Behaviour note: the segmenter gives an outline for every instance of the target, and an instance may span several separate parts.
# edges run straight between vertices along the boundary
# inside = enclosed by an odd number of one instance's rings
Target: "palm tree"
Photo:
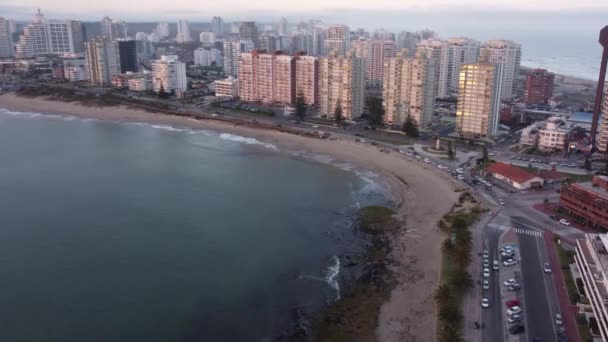
[[[434,294],[434,298],[438,304],[439,305],[441,306],[445,305],[451,301],[453,297],[452,298],[452,293],[450,287],[446,285],[441,285],[435,290]]]
[[[451,239],[449,238],[445,240],[444,241],[442,245],[442,250],[447,253],[449,253],[453,251],[454,245]]]
[[[452,302],[451,302],[446,305],[443,305],[439,310],[439,319],[445,322],[450,322],[455,324],[460,323],[463,317],[458,305]]]
[[[459,270],[457,270],[452,273],[451,277],[452,283],[456,288],[460,290],[464,290],[473,286],[473,280],[471,276],[468,272],[463,269]]]
[[[453,252],[451,256],[453,257],[457,264],[463,267],[463,268],[467,266],[471,261],[471,250],[465,246],[463,246],[457,245]]]
[[[439,334],[439,341],[442,342],[465,342],[465,340],[459,329],[458,329],[451,325],[444,325],[441,330]]]

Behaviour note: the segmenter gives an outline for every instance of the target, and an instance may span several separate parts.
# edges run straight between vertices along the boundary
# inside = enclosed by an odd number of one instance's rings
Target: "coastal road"
[[[499,272],[492,271],[490,278],[490,290],[484,290],[484,296],[488,297],[491,304],[490,308],[482,310],[482,322],[484,327],[482,330],[482,341],[503,341],[504,334],[503,311],[501,300],[500,287],[501,286]],[[500,260],[498,256],[498,249],[499,239],[503,231],[485,228],[484,248],[490,252],[490,264],[495,259]]]

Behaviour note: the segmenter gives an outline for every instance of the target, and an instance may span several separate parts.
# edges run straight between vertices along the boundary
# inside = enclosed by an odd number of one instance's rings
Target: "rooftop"
[[[584,182],[580,183],[576,183],[572,185],[577,186],[585,190],[593,193],[597,195],[606,198],[608,201],[608,191],[605,190],[599,187],[593,185],[592,182]]]
[[[493,174],[499,174],[513,181],[518,183],[522,183],[532,179],[537,176],[536,175],[523,169],[523,168],[508,164],[502,163],[494,163],[487,168],[487,171]]]
[[[593,113],[589,112],[573,112],[570,116],[568,120],[568,121],[573,122],[584,123],[591,124],[592,122]]]

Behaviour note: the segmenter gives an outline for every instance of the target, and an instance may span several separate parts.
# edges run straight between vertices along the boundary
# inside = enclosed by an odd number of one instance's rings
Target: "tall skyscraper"
[[[127,39],[118,39],[117,41],[118,45],[120,62],[120,73],[133,72],[137,72],[138,70],[137,45],[135,40]]]
[[[255,50],[251,52],[242,53],[239,58],[238,78],[240,99],[246,101],[270,103],[279,102],[277,103],[292,104],[295,100],[295,62],[294,57],[283,54],[279,52],[271,53],[262,53],[259,51]]]
[[[17,51],[16,55],[20,58],[29,58],[44,54],[57,54],[72,53],[76,52],[73,28],[79,25],[74,25],[75,21],[65,20],[46,19],[39,10],[32,21],[25,27],[16,47]]]
[[[260,47],[262,50],[266,50],[268,52],[272,52],[278,50],[280,50],[280,37],[270,32],[265,32],[261,35],[260,40]]]
[[[509,101],[512,99],[514,90],[515,81],[519,73],[521,57],[521,45],[515,43],[507,40],[491,40],[482,44],[480,53],[487,57],[487,60],[492,64],[502,64],[504,74],[502,88],[502,100]]]
[[[218,16],[214,16],[212,19],[211,26],[211,31],[214,33],[216,38],[223,38],[224,36],[224,23],[222,18]]]
[[[306,32],[300,31],[295,31],[290,34],[290,40],[289,47],[290,47],[289,51],[293,54],[304,51],[308,55],[314,55],[312,43],[312,36]]]
[[[307,105],[312,106],[318,106],[318,89],[319,67],[318,58],[313,56],[299,55],[295,59],[295,66],[296,70],[295,75],[296,79],[295,83],[296,93],[296,97],[302,94]]]
[[[424,52],[427,58],[436,59],[435,68],[435,80],[434,85],[435,89],[434,93],[436,98],[444,98],[449,96],[448,89],[448,77],[449,51],[448,42],[443,40],[435,39],[426,39],[421,41],[417,44],[416,51]]]
[[[189,23],[187,20],[179,20],[177,24],[177,29],[178,31],[176,39],[178,43],[185,43],[190,42],[192,41]]]
[[[101,24],[101,34],[109,40],[123,39],[128,37],[128,33],[127,24],[123,21],[111,19],[111,18],[106,16],[102,19]]]
[[[161,22],[163,23],[158,23],[156,28],[156,32],[159,36],[161,38],[165,38],[169,37],[170,33],[170,27],[169,23],[165,22]]]
[[[456,115],[456,132],[463,136],[477,138],[485,138],[493,136],[496,132],[498,127],[501,99],[501,94],[503,83],[503,64],[492,64],[484,62],[473,64],[466,64],[461,66],[459,92]]]
[[[257,27],[255,22],[249,21],[245,21],[247,22],[241,22],[239,26],[239,34],[242,39],[246,39],[251,40],[254,44],[254,48],[258,48],[260,47],[258,37],[258,32]]]
[[[334,51],[339,55],[344,55],[348,50],[350,46],[350,34],[349,27],[345,25],[332,25],[327,28],[326,32],[326,36],[324,42],[324,49],[326,54],[328,54],[332,51]]]
[[[87,65],[87,69],[89,73],[89,79],[91,83],[99,85],[107,85],[111,84],[112,76],[119,74],[121,69],[118,42],[98,39],[85,42],[85,54]]]
[[[396,41],[397,49],[407,49],[408,56],[413,56],[416,49],[417,44],[422,40],[420,34],[412,32],[403,31],[398,34]]]
[[[395,55],[396,49],[395,43],[391,41],[380,40],[359,39],[351,42],[351,51],[354,51],[356,57],[364,59],[366,70],[366,81],[368,86],[382,86],[384,64],[387,60]]]
[[[214,65],[218,66],[222,66],[223,62],[222,57],[220,50],[213,48],[199,48],[194,51],[194,63],[201,66],[210,66]]]
[[[278,26],[278,31],[279,35],[286,35],[289,33],[288,30],[288,23],[287,19],[283,17],[283,18],[280,19]]]
[[[548,104],[549,99],[553,96],[554,81],[555,75],[544,69],[535,69],[526,75],[525,85],[524,102],[529,105],[534,104]]]
[[[224,41],[223,47],[224,63],[224,74],[227,76],[237,76],[238,73],[239,57],[242,52],[251,52],[254,48],[254,43],[250,40],[232,38]]]
[[[137,32],[135,36],[137,50],[138,60],[146,60],[152,56],[154,48],[150,39],[150,35],[144,32]]]
[[[314,27],[310,30],[312,30],[312,55],[317,56],[325,56],[325,46],[326,30],[321,27]]]
[[[460,69],[461,65],[466,64],[472,64],[477,63],[479,58],[480,43],[472,39],[461,37],[451,38],[447,40],[448,48],[448,54],[447,67],[445,64],[439,67],[448,69],[442,73],[447,74],[447,85],[446,96],[450,96],[458,94]]]
[[[153,88],[155,92],[159,92],[162,88],[167,93],[175,92],[178,97],[181,97],[187,89],[187,85],[186,68],[185,64],[179,61],[177,56],[173,55],[164,55],[159,59],[152,63],[153,77]]]
[[[10,26],[10,21],[1,17],[0,18],[0,58],[12,57],[14,56],[14,52],[12,38],[12,34]]]
[[[436,60],[427,58],[423,51],[417,52],[414,57],[408,57],[407,49],[402,49],[396,56],[385,61],[384,66],[383,89],[383,104],[385,111],[385,123],[389,125],[402,126],[409,114],[415,120],[419,127],[425,127],[432,121],[434,105],[434,78]]]
[[[353,53],[349,52],[344,56],[340,56],[336,52],[332,52],[329,57],[319,59],[319,108],[320,112],[330,118],[334,118],[335,111],[338,105],[341,107],[344,118],[348,120],[356,119],[362,115],[364,106],[365,86],[365,72],[364,63],[362,59],[354,57]]]

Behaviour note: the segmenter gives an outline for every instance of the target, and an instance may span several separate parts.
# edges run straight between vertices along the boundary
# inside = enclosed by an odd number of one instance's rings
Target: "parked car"
[[[511,258],[507,259],[507,260],[503,262],[503,265],[506,267],[512,266],[517,264],[517,261]]]
[[[569,221],[565,219],[561,219],[559,222],[563,225],[569,226],[570,224],[570,222]]]
[[[489,308],[490,304],[489,306],[489,299],[487,297],[483,297],[482,300],[482,307],[485,308]]]
[[[484,279],[483,282],[483,288],[484,290],[488,290],[489,288],[489,281],[488,279]]]
[[[509,291],[513,292],[518,290],[521,289],[521,285],[519,283],[515,283],[515,284],[510,285],[507,287]]]
[[[486,250],[484,250],[483,253],[483,258],[485,259],[489,258],[489,252]]]
[[[498,260],[494,260],[493,263],[493,270],[498,271],[499,269],[499,264]]]
[[[490,266],[489,261],[488,259],[484,259],[483,262],[483,267],[485,268],[489,268]]]
[[[555,324],[558,326],[562,326],[563,324],[563,319],[561,314],[557,313],[555,316]]]
[[[509,309],[510,308],[521,305],[518,299],[513,299],[508,301],[507,300],[506,305]]]
[[[500,205],[504,205],[505,203],[506,202],[502,199],[499,199],[498,202]]]
[[[512,315],[521,313],[522,310],[521,309],[519,306],[514,306],[512,307],[508,308],[506,312],[508,316],[512,316]]]
[[[490,277],[490,273],[489,268],[484,268],[483,271],[483,276],[484,278],[488,278]]]
[[[544,273],[549,274],[552,272],[551,268],[549,263],[544,263],[543,270],[544,268]]]
[[[512,278],[507,280],[502,284],[506,287],[510,286],[517,283],[515,279]]]
[[[519,314],[515,314],[511,316],[507,319],[507,321],[509,324],[513,324],[521,321],[521,316]]]
[[[552,215],[548,216],[553,220],[555,221],[559,221],[560,220],[558,216]]]
[[[515,324],[517,325],[513,325],[510,329],[509,327],[509,332],[512,334],[517,334],[521,333],[525,331],[525,327],[524,326],[520,324]]]

